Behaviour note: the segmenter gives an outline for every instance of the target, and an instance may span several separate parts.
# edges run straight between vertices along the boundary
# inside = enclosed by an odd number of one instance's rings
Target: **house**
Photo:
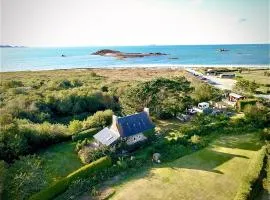
[[[136,143],[148,139],[144,136],[143,132],[154,128],[155,127],[151,120],[149,110],[149,108],[145,108],[142,112],[131,115],[120,117],[113,115],[112,119],[112,123],[110,127],[107,127],[103,129],[96,134],[95,133],[94,138],[99,145],[102,145],[109,146],[116,143],[119,139],[125,140],[128,145],[131,145]]]
[[[236,101],[241,100],[245,98],[244,96],[234,93],[229,93],[228,98],[229,101],[232,102],[238,102]]]
[[[219,77],[222,78],[235,78],[235,74],[220,74]]]

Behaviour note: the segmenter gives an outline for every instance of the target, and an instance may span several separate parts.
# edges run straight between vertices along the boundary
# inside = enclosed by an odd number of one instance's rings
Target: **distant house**
[[[244,96],[234,93],[229,93],[228,98],[229,101],[232,102],[238,102],[236,101],[241,100],[245,98]]]
[[[235,74],[220,74],[219,77],[222,78],[235,78]]]
[[[122,117],[118,117],[114,115],[113,114],[112,125],[101,130],[101,131],[94,135],[94,138],[99,145],[102,145],[109,146],[116,143],[116,141],[120,139],[124,139],[128,145],[131,145],[144,140],[147,139],[144,135],[143,132],[154,128],[155,127],[151,120],[149,112],[149,108],[144,108],[144,111],[139,113]]]

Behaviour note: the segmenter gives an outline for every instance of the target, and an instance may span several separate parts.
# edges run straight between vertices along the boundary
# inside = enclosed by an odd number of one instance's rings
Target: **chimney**
[[[116,125],[118,122],[118,116],[114,115],[112,115],[112,125]]]
[[[144,107],[143,111],[147,113],[148,117],[150,117],[150,115],[149,108]]]
[[[112,117],[112,124],[110,128],[111,129],[116,132],[119,133],[118,118],[118,116],[114,115]]]

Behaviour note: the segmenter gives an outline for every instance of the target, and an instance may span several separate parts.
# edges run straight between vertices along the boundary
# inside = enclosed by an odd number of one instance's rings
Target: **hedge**
[[[259,152],[256,157],[251,163],[246,175],[243,179],[243,181],[234,199],[235,200],[242,200],[253,199],[252,197],[256,196],[257,192],[261,189],[260,186],[260,181],[261,183],[260,177],[261,179],[261,173],[263,169],[266,159],[266,146],[264,146]]]
[[[98,160],[86,165],[82,167],[70,174],[66,177],[46,188],[38,193],[37,193],[30,197],[30,200],[49,200],[64,192],[73,181],[82,178],[86,178],[98,171],[106,168],[110,166],[111,166],[112,162],[110,157],[106,156],[99,159]]]
[[[89,138],[93,136],[95,134],[101,129],[99,128],[90,128],[92,129],[88,129],[84,131],[82,131],[73,135],[72,138],[73,141],[84,140],[85,138]]]
[[[256,99],[245,99],[243,100],[239,100],[237,103],[237,107],[239,111],[243,111],[244,107],[247,105],[255,105],[257,101]]]

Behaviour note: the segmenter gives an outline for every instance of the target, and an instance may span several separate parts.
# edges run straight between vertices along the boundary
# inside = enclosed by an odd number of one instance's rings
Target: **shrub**
[[[80,132],[82,130],[83,126],[81,121],[78,120],[74,120],[70,122],[68,128],[71,134],[72,132],[72,134],[75,133]]]
[[[39,157],[30,155],[30,156],[21,157],[21,159],[14,162],[14,163],[8,170],[8,172],[6,176],[6,180],[4,188],[4,199],[27,199],[33,194],[37,192],[47,184],[44,172],[42,166],[43,161]]]
[[[270,140],[270,128],[265,128],[263,129],[265,130],[261,131],[261,135],[260,135],[262,140]]]
[[[263,107],[259,107],[255,105],[247,105],[246,107],[245,105],[244,111],[246,120],[254,125],[254,126],[259,127],[263,126],[266,121],[267,121],[266,116],[266,112],[267,112],[265,108]]]
[[[198,144],[202,141],[201,140],[200,136],[196,135],[193,135],[190,139],[191,144]]]
[[[257,190],[258,192],[258,180],[261,174],[261,173],[264,163],[266,155],[266,147],[264,146],[259,152],[255,158],[252,161],[245,177],[244,178],[242,183],[234,199],[235,200],[240,200],[253,199],[256,195]]]
[[[110,157],[103,157],[96,161],[86,165],[82,167],[70,174],[66,177],[47,188],[32,196],[31,196],[30,200],[47,200],[52,199],[58,195],[64,192],[72,182],[77,180],[79,179],[83,179],[89,177],[95,173],[96,173],[112,165]]]
[[[9,88],[22,87],[23,85],[24,84],[20,81],[13,80],[9,81],[3,82],[1,84],[4,88],[8,89]]]
[[[0,137],[0,158],[10,163],[14,159],[18,158],[21,155],[25,155],[29,153],[32,153],[43,147],[46,147],[52,144],[64,141],[70,138],[66,126],[58,124],[51,124],[47,122],[40,124],[36,124],[31,122],[27,120],[16,120],[11,117],[7,115],[4,115],[0,117],[1,126],[0,127],[1,134]]]
[[[112,120],[112,116],[113,114],[112,110],[106,110],[104,111],[100,111],[96,112],[93,116],[88,117],[83,123],[83,125],[84,129],[95,128],[101,128],[111,124]]]
[[[93,135],[97,133],[100,129],[98,128],[90,128],[90,129],[77,133],[73,135],[72,136],[72,140],[75,141],[83,140],[87,138],[92,138]]]
[[[245,106],[250,105],[255,105],[257,101],[258,100],[252,99],[245,99],[243,100],[239,100],[237,103],[237,107],[239,111],[243,111],[245,107]]]
[[[114,151],[113,148],[108,147],[104,146],[98,147],[100,148],[95,149],[92,147],[86,146],[89,144],[85,143],[85,145],[81,147],[81,148],[78,153],[79,156],[81,160],[84,164],[93,162],[94,161],[104,156],[108,156],[110,154]]]

